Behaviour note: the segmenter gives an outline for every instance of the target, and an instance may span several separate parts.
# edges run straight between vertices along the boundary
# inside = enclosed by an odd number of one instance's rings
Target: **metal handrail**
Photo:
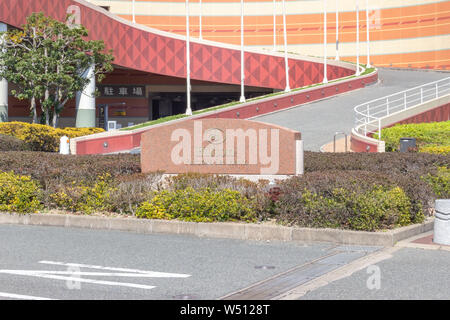
[[[366,136],[374,133],[378,131],[378,139],[381,140],[381,119],[396,112],[409,109],[426,102],[436,99],[445,95],[450,94],[450,77],[448,77],[399,92],[375,99],[359,105],[354,108],[355,114],[355,131]]]

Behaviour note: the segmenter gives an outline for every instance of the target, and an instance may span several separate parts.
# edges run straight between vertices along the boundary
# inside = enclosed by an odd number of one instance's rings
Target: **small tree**
[[[70,26],[64,23],[45,16],[41,13],[33,13],[27,20],[27,24],[23,26],[23,31],[15,30],[8,31],[5,36],[4,47],[5,51],[0,56],[0,62],[6,66],[5,71],[0,72],[0,76],[19,86],[20,90],[12,93],[19,99],[30,99],[33,116],[33,122],[37,122],[36,105],[36,100],[40,101],[45,124],[51,124],[56,127],[58,118],[68,101],[76,96],[76,92],[84,90],[89,81],[83,75],[94,64],[97,82],[101,82],[107,73],[113,70],[112,64],[113,58],[111,51],[105,53],[105,46],[103,41],[85,40],[88,35],[87,29],[82,26]]]
[[[41,85],[41,80],[45,67],[41,52],[43,38],[50,36],[52,27],[51,20],[43,17],[38,22],[33,15],[28,19],[27,24],[23,26],[23,30],[11,30],[2,34],[1,48],[0,53],[0,65],[4,66],[0,70],[0,76],[10,82],[14,83],[19,87],[18,91],[12,89],[12,94],[20,100],[27,99],[31,101],[30,109],[33,119],[33,123],[37,122],[36,102],[40,100],[43,94],[43,88]]]

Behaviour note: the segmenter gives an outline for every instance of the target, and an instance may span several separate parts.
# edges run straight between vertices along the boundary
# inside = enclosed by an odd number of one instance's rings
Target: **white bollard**
[[[439,199],[435,201],[435,214],[434,229],[434,233],[433,242],[439,244],[446,245],[450,245],[450,199]]]
[[[60,154],[62,154],[66,155],[70,154],[70,149],[69,138],[66,136],[62,136],[60,139]]]

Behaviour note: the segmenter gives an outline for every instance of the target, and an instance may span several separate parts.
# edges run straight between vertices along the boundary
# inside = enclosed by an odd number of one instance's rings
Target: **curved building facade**
[[[365,63],[367,26],[370,26],[370,49],[371,63],[380,67],[450,69],[450,1],[421,0],[327,0],[327,55],[333,59],[336,54],[336,31],[338,29],[339,55],[342,60],[356,61],[356,39],[357,23],[356,4],[359,3],[359,22],[361,63]],[[190,25],[191,36],[200,38],[200,12],[201,14],[201,35],[203,39],[232,44],[240,44],[240,0],[201,0],[191,0],[190,7],[191,16]],[[286,0],[287,39],[290,52],[314,56],[323,56],[324,0]],[[244,0],[245,46],[273,50],[282,50],[283,41],[282,6],[280,0]],[[135,19],[137,23],[176,34],[185,34],[185,0],[135,0]],[[88,0],[93,3],[105,7],[115,14],[129,20],[133,18],[133,0]],[[338,11],[338,23],[336,26],[336,11]],[[368,22],[366,18],[366,8],[368,9]]]
[[[26,18],[34,12],[41,12],[61,21],[65,19],[68,13],[72,15],[69,23],[82,24],[89,30],[89,38],[104,41],[107,48],[113,50],[115,70],[98,86],[101,97],[82,106],[83,99],[70,102],[62,114],[61,126],[75,125],[75,114],[92,114],[100,112],[98,106],[108,104],[108,120],[113,120],[125,126],[174,114],[183,113],[186,109],[187,45],[185,36],[133,23],[84,0],[0,0],[0,25],[4,28],[19,28],[26,22]],[[241,55],[240,46],[192,38],[190,42],[190,73],[192,93],[192,109],[196,110],[239,99],[241,79]],[[278,52],[269,52],[248,47],[244,54],[244,68],[246,96],[251,97],[284,89],[286,85],[285,58],[283,54]],[[300,55],[290,55],[287,60],[289,68],[288,76],[290,88],[301,87],[322,82],[324,78],[324,59]],[[29,121],[28,101],[19,101],[10,95],[14,85],[10,83],[7,112],[9,120]],[[331,80],[355,74],[355,65],[338,61],[330,61],[327,65],[327,79]],[[87,123],[91,124],[95,121],[90,119]]]

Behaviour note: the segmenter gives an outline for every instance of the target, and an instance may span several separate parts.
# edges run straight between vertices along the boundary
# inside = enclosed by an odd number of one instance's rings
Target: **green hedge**
[[[25,176],[16,175],[12,172],[0,172],[0,211],[7,212],[32,213],[37,211],[42,208],[40,200],[40,195],[41,191],[38,183],[29,177]]]
[[[390,128],[382,129],[381,135],[386,144],[386,151],[398,151],[400,147],[400,138],[407,137],[416,138],[417,147],[419,148],[419,152],[426,152],[448,154],[450,146],[450,121],[446,121],[442,122],[438,122],[414,124],[406,124],[396,125]],[[374,137],[378,138],[377,133]]]
[[[151,200],[141,204],[137,211],[136,216],[141,218],[172,219],[179,219],[187,221],[203,222],[222,221],[256,221],[256,215],[251,201],[238,192],[230,189],[216,190],[212,190],[208,188],[199,190],[194,190],[191,186],[184,189],[172,191],[164,190],[156,193]]]
[[[305,174],[278,182],[280,193],[277,199],[268,192],[268,181],[253,182],[228,176],[218,176],[194,173],[174,176],[163,182],[159,181],[162,173],[140,174],[139,157],[135,155],[91,156],[65,156],[57,154],[34,152],[0,152],[0,211],[23,212],[57,209],[88,214],[99,212],[133,215],[142,218],[177,219],[191,221],[259,221],[270,219],[282,224],[309,227],[328,227],[355,230],[373,231],[422,222],[433,206],[435,198],[450,198],[450,160],[448,156],[418,153],[352,154],[338,154],[305,152]]]
[[[25,142],[19,139],[12,136],[4,135],[0,134],[0,151],[24,151],[28,149],[28,148]]]

